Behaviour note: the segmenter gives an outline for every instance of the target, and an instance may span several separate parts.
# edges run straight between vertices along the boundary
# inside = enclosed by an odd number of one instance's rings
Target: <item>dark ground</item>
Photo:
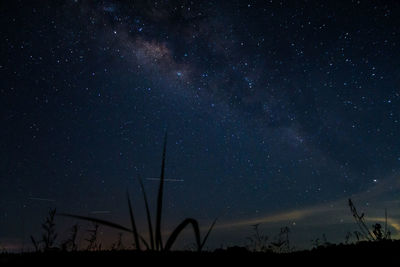
[[[212,252],[200,252],[202,253],[178,251],[165,253],[125,251],[73,252],[57,252],[35,253],[13,254],[0,254],[0,266],[11,265],[15,265],[26,266],[30,265],[47,266],[55,266],[88,265],[92,266],[105,265],[118,265],[127,264],[132,266],[137,265],[159,264],[166,265],[172,264],[177,265],[215,264],[225,266],[233,264],[250,264],[265,265],[276,264],[337,265],[353,265],[360,266],[365,264],[396,265],[400,251],[400,240],[395,241],[375,242],[362,242],[357,244],[347,245],[334,245],[326,247],[321,247],[312,250],[293,252],[288,254],[262,253],[250,252],[244,248],[238,247],[234,247],[223,250],[216,250]]]

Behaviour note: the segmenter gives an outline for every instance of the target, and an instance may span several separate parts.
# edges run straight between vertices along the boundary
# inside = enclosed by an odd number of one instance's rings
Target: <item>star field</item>
[[[349,197],[354,198],[367,215],[381,217],[387,207],[392,220],[393,234],[397,234],[400,215],[398,205],[400,158],[400,77],[399,73],[400,51],[400,4],[389,1],[95,1],[14,1],[0,4],[1,46],[0,75],[1,152],[0,193],[0,243],[28,246],[28,236],[36,231],[50,206],[69,213],[88,214],[93,211],[111,211],[101,217],[127,223],[124,191],[130,190],[135,207],[144,226],[145,218],[137,175],[151,179],[159,175],[163,135],[168,128],[166,177],[172,180],[166,184],[164,212],[166,229],[184,217],[196,217],[204,226],[219,216],[219,224],[210,246],[244,241],[252,222],[261,222],[264,228],[290,225],[295,241],[302,244],[324,232],[334,241],[343,241],[343,233],[355,227],[346,204]],[[157,181],[145,180],[149,196],[156,196]],[[70,221],[60,219],[59,225],[69,225]],[[36,197],[55,201],[39,201]]]

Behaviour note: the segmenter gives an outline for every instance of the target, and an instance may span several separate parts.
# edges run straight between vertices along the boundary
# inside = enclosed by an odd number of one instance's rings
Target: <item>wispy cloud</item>
[[[255,224],[265,224],[265,226],[278,224],[283,225],[324,226],[346,223],[353,223],[354,220],[348,207],[348,198],[342,198],[328,203],[320,204],[302,208],[285,211],[254,218],[221,223],[214,228],[219,229],[235,228],[244,227],[248,227]],[[365,191],[349,196],[354,202],[360,212],[365,212],[365,220],[369,223],[385,223],[386,219],[384,214],[386,208],[388,211],[387,225],[394,231],[397,236],[400,232],[400,218],[399,201],[393,198],[392,194],[388,194],[388,192],[392,193],[400,189],[399,176],[394,176],[388,178]]]

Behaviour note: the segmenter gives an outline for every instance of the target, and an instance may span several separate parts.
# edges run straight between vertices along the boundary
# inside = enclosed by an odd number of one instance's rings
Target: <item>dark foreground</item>
[[[72,252],[48,252],[44,253],[0,254],[0,266],[12,265],[35,266],[67,266],[80,265],[94,266],[105,265],[112,266],[152,264],[173,265],[183,265],[187,266],[209,264],[226,266],[233,264],[248,264],[267,265],[271,263],[283,263],[317,265],[343,265],[354,264],[358,265],[375,263],[384,264],[397,261],[400,254],[400,241],[387,241],[383,242],[366,242],[350,245],[334,245],[305,251],[301,251],[283,254],[251,252],[243,248],[235,247],[224,250],[218,250],[211,252],[200,252],[202,253],[184,251],[164,252],[111,251],[85,252],[86,251]]]

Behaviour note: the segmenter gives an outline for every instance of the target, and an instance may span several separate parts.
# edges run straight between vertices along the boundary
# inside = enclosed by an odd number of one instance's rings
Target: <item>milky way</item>
[[[0,187],[0,243],[23,244],[31,232],[37,231],[48,207],[80,214],[89,214],[94,211],[108,211],[97,215],[127,222],[124,193],[127,188],[132,192],[136,208],[144,223],[139,185],[136,180],[137,175],[144,176],[149,195],[155,195],[161,159],[162,137],[168,126],[167,178],[180,183],[166,183],[165,228],[188,216],[197,217],[205,226],[218,216],[220,221],[211,244],[244,242],[252,223],[263,223],[265,228],[290,225],[300,245],[326,231],[332,240],[340,242],[344,232],[352,230],[351,216],[346,205],[348,197],[358,199],[360,207],[376,221],[380,220],[385,207],[390,208],[393,233],[398,234],[398,199],[400,163],[399,90],[400,34],[399,29],[400,5],[389,1],[374,2],[368,1],[122,1],[46,1],[28,2],[14,1],[9,5],[1,4],[2,41],[0,66],[1,80],[2,161]],[[53,202],[37,201],[33,199],[49,199]],[[33,225],[27,225],[27,217]]]

